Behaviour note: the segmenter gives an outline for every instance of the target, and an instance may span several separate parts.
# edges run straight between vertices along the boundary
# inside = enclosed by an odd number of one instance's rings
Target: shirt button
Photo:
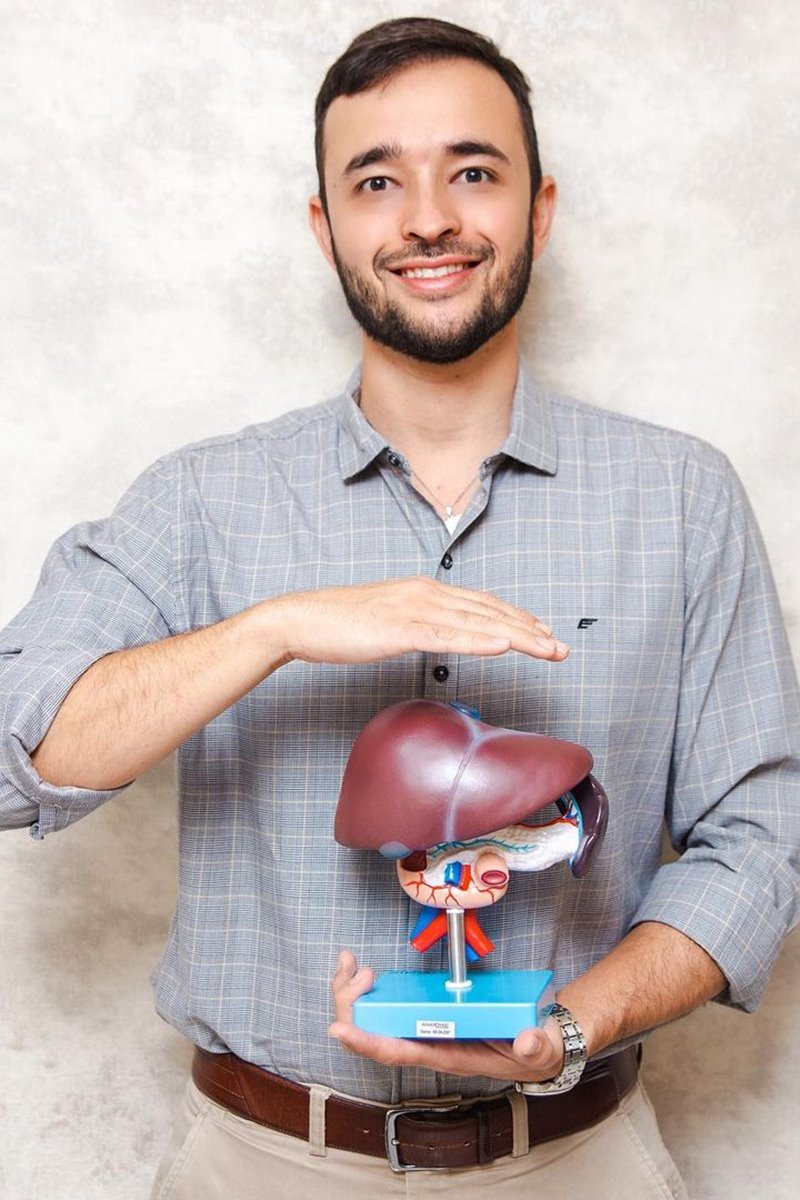
[[[441,560],[441,565],[444,569],[449,570],[452,568],[453,563],[453,559],[450,553],[446,552]]]
[[[387,456],[387,460],[391,466],[396,468],[401,466],[402,462],[400,456],[393,452],[390,452]]]
[[[443,665],[439,665],[434,668],[432,673],[435,680],[440,683],[444,683],[449,677],[450,672],[447,666]]]

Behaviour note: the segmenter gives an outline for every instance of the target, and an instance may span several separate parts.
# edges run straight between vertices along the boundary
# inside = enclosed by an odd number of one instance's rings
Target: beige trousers
[[[183,1099],[172,1138],[154,1184],[151,1200],[363,1200],[457,1196],[461,1200],[487,1196],[505,1200],[645,1200],[688,1200],[687,1192],[661,1138],[651,1104],[638,1084],[613,1114],[588,1131],[539,1145],[522,1158],[505,1157],[490,1165],[445,1172],[424,1171],[395,1174],[382,1160],[330,1148],[324,1156],[311,1156],[307,1142],[278,1133],[230,1113],[203,1096],[190,1081]]]

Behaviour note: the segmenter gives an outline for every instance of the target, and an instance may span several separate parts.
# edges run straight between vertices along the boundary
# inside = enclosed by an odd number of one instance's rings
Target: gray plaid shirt
[[[729,981],[729,1002],[752,1009],[794,914],[799,812],[796,682],[763,547],[740,485],[723,456],[694,439],[543,392],[520,376],[511,433],[502,449],[483,464],[479,489],[453,538],[409,481],[409,465],[368,425],[354,400],[357,382],[336,400],[167,455],[133,485],[109,520],[80,525],[55,544],[33,600],[0,636],[0,825],[30,827],[39,838],[82,817],[111,795],[43,784],[28,760],[74,680],[103,654],[217,622],[265,598],[292,591],[418,575],[494,593],[546,619],[573,650],[558,666],[513,654],[491,660],[420,654],[376,665],[286,665],[187,742],[179,753],[180,887],[177,911],[154,983],[158,1011],[191,1039],[212,1051],[227,1048],[282,1075],[377,1099],[496,1089],[496,1084],[389,1070],[348,1055],[326,1036],[331,1013],[329,982],[340,946],[377,968],[439,969],[439,947],[421,959],[406,943],[417,909],[396,884],[393,866],[375,854],[346,850],[333,843],[332,826],[341,773],[358,730],[382,707],[413,696],[467,702],[491,723],[563,737],[589,746],[611,803],[608,835],[590,876],[578,882],[563,865],[535,874],[514,874],[508,896],[480,917],[496,946],[489,967],[552,966],[561,985],[609,951],[635,921],[656,920],[683,930],[717,960]],[[661,866],[663,819],[681,859]]]

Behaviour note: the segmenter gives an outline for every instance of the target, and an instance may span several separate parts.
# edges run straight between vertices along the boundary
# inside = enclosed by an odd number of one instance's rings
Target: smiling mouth
[[[399,269],[394,272],[405,278],[419,279],[444,277],[462,272],[473,268],[477,264],[468,262],[447,264],[437,267],[417,267],[405,269]]]

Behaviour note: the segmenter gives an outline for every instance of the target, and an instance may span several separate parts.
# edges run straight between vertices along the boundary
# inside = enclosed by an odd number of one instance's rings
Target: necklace
[[[444,504],[440,498],[432,488],[420,477],[412,467],[411,472],[411,478],[416,480],[417,482],[438,507],[443,508],[445,514],[448,519],[453,517],[455,508],[480,477],[479,472],[472,476],[466,485],[450,504]]]

